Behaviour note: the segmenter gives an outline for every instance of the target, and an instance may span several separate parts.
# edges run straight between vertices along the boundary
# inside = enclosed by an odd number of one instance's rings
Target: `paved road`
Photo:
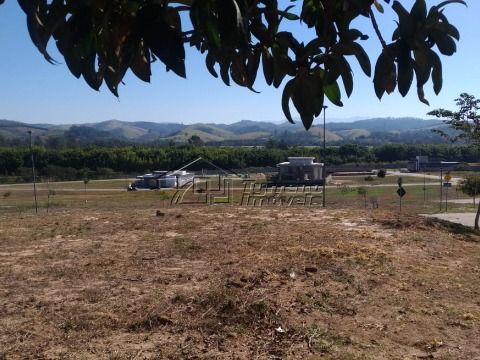
[[[387,176],[391,176],[410,177],[421,178],[422,180],[425,176],[426,179],[434,179],[440,181],[440,176],[438,175],[431,175],[420,173],[410,173],[392,172],[388,172]],[[451,185],[455,185],[462,181],[463,179],[464,178],[454,177],[449,181],[453,184]]]
[[[467,226],[473,227],[474,225],[474,221],[476,213],[442,213],[440,214],[419,214],[422,216],[441,219],[442,220],[450,221],[451,222],[461,224]]]
[[[466,199],[448,199],[448,203],[466,204],[474,204],[473,199],[474,198],[468,198]],[[475,202],[475,207],[478,203],[478,200],[480,199],[476,199]],[[442,201],[443,202],[445,202],[444,198]],[[437,200],[438,203],[441,200]]]

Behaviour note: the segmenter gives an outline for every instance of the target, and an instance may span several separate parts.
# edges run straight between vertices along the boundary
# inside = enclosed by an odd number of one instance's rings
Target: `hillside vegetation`
[[[57,125],[45,124],[33,125],[5,120],[0,120],[0,145],[18,145],[25,144],[28,140],[27,130],[31,130],[35,139],[35,143],[57,148],[62,146],[75,144],[154,143],[160,144],[185,143],[193,136],[197,136],[205,143],[213,145],[264,145],[269,141],[276,141],[291,145],[320,145],[323,141],[323,126],[315,125],[307,132],[298,124],[294,125],[287,123],[280,124],[245,120],[230,124],[218,124],[202,123],[187,125],[176,123],[130,122],[115,120],[93,123],[70,125]],[[382,118],[356,121],[349,123],[327,123],[326,141],[331,144],[339,144],[355,142],[367,145],[376,145],[388,142],[401,143],[441,143],[445,140],[430,130],[437,128],[443,128],[443,123],[438,120],[426,120],[411,118]]]
[[[116,175],[139,173],[155,170],[170,170],[177,169],[201,156],[212,161],[222,168],[231,169],[242,169],[254,167],[274,167],[291,156],[311,156],[330,165],[370,163],[372,167],[379,163],[405,162],[420,154],[452,161],[474,162],[478,161],[478,154],[474,148],[466,146],[436,145],[411,145],[389,144],[373,147],[352,144],[337,146],[328,146],[324,153],[321,147],[292,147],[273,143],[266,147],[219,147],[186,145],[166,146],[143,145],[102,147],[96,146],[53,149],[37,146],[33,148],[37,172],[42,178],[68,180],[91,178],[107,178]],[[31,181],[31,153],[29,147],[0,147],[0,181],[16,182]],[[201,168],[191,170],[201,170]]]

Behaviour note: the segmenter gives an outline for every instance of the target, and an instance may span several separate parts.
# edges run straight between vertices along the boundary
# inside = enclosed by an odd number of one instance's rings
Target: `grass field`
[[[127,186],[135,179],[114,179],[110,180],[92,180],[88,182],[86,186],[87,190],[104,189],[113,189],[126,190]],[[66,181],[64,182],[41,183],[37,184],[39,190],[47,190],[49,189],[54,190],[58,189],[73,190],[85,190],[85,185],[83,181]],[[15,190],[30,189],[32,188],[32,184],[10,184],[6,185],[0,185],[0,192],[6,188]]]
[[[166,189],[159,191],[145,191],[127,192],[126,188],[132,179],[119,179],[115,180],[102,180],[92,181],[87,184],[87,193],[82,182],[65,182],[37,184],[37,196],[38,206],[44,213],[48,208],[64,208],[68,209],[79,208],[134,208],[138,206],[167,206],[176,190],[172,189]],[[365,181],[365,176],[355,177],[333,177],[332,185],[328,186],[326,194],[327,206],[332,207],[358,209],[365,208],[365,197],[358,194],[358,187],[365,188],[366,192],[367,207],[371,207],[373,202],[377,202],[381,209],[394,210],[399,209],[399,199],[396,193],[398,176],[388,176],[383,179],[375,177],[373,181]],[[402,177],[407,193],[402,200],[402,208],[417,213],[434,213],[440,211],[440,189],[438,180],[432,179],[426,179],[426,185],[424,191],[423,180],[406,175]],[[32,184],[19,184],[17,185],[0,185],[0,212],[25,211],[31,211],[34,207]],[[241,180],[236,180],[233,185],[233,201],[240,205],[244,186]],[[472,204],[456,204],[451,202],[447,205],[450,210],[459,212],[470,211],[474,209]],[[448,190],[448,199],[467,199],[465,195],[453,187]],[[445,202],[446,190],[442,189],[442,201]],[[197,194],[196,198],[203,198],[204,194]],[[191,200],[196,196],[189,195]]]
[[[349,359],[480,359],[480,343],[474,340],[480,337],[480,235],[469,228],[418,217],[417,212],[438,212],[438,184],[428,184],[425,206],[422,185],[407,186],[401,215],[395,186],[390,183],[367,186],[367,209],[357,189],[361,182],[327,189],[327,208],[294,206],[245,207],[231,204],[206,206],[168,205],[175,191],[121,191],[121,180],[88,185],[101,190],[86,192],[75,184],[49,184],[56,189],[47,214],[47,190],[39,189],[39,215],[34,214],[31,189],[0,188],[0,359]],[[450,211],[472,211],[471,204],[449,204]],[[370,197],[375,197],[380,207],[372,209]],[[234,202],[241,202],[241,192],[234,194]]]

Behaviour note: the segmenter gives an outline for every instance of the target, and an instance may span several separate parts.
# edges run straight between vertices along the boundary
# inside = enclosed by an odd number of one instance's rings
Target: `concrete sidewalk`
[[[476,213],[441,213],[439,214],[419,214],[422,216],[433,218],[435,218],[448,221],[455,223],[461,224],[466,226],[473,227]]]

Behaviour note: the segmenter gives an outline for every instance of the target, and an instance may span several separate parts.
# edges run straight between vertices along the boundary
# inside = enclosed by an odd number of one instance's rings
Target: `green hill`
[[[281,142],[292,145],[321,145],[323,141],[323,127],[317,125],[312,127],[307,133],[300,124],[261,122],[244,120],[230,124],[223,124],[201,123],[187,125],[179,123],[160,123],[140,121],[132,122],[117,120],[110,120],[97,123],[89,123],[72,125],[28,124],[16,121],[0,120],[0,145],[17,145],[24,144],[28,137],[28,130],[32,131],[36,143],[55,144],[83,144],[96,143],[100,144],[111,143],[187,143],[192,136],[199,136],[204,143],[218,145],[264,145],[270,140]],[[446,142],[439,135],[435,134],[430,130],[446,126],[438,120],[427,120],[412,118],[378,118],[339,123],[326,123],[326,141],[330,144],[359,143],[359,144],[376,145],[386,143],[437,143]]]

